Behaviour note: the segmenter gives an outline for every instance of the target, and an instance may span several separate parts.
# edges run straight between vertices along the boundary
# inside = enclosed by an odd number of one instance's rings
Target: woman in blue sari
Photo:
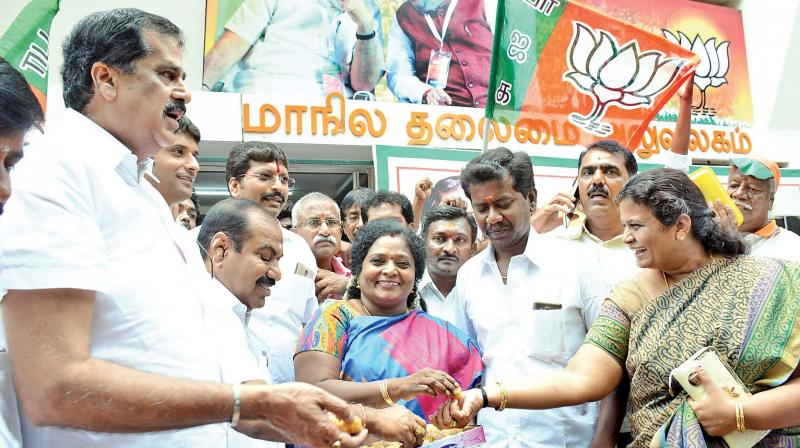
[[[420,310],[416,286],[425,269],[425,253],[423,240],[406,227],[389,221],[376,221],[368,224],[357,236],[353,245],[351,267],[353,276],[342,301],[325,301],[301,334],[294,361],[297,380],[316,385],[346,400],[374,407],[387,407],[397,402],[425,420],[449,397],[479,384],[483,369],[481,355],[476,344],[452,324]]]

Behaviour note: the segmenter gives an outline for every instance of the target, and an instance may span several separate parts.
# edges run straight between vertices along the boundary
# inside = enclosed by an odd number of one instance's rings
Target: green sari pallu
[[[616,285],[585,341],[605,350],[627,370],[631,381],[629,409],[634,438],[633,447],[665,447],[698,448],[727,446],[722,439],[705,435],[683,392],[674,397],[669,394],[669,373],[700,349],[709,346],[716,348],[722,362],[727,363],[753,394],[779,386],[788,380],[800,362],[800,264],[764,258],[738,256],[733,258],[716,260],[692,273],[654,299],[649,298],[637,280],[629,280]],[[800,447],[800,426],[770,432],[756,447]]]

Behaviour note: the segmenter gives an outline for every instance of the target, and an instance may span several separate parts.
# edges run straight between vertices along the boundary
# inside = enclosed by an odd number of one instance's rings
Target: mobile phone
[[[572,203],[569,213],[563,215],[563,224],[566,229],[568,227],[572,217],[573,217],[579,201],[579,178],[577,175],[573,182],[571,189],[569,190],[575,199]]]

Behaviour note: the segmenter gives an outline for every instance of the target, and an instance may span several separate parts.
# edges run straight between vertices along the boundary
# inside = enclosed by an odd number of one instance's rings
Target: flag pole
[[[488,117],[485,117],[484,127],[483,132],[483,137],[481,153],[485,153],[488,149],[489,135],[490,125],[492,120]]]

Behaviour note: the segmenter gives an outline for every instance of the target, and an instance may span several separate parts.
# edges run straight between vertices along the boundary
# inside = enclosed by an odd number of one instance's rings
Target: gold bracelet
[[[744,432],[746,429],[743,407],[741,399],[735,399],[736,420],[737,430],[739,432]]]
[[[380,390],[382,397],[384,401],[388,406],[392,406],[395,404],[393,400],[391,398],[388,391],[388,380],[383,380],[380,384]]]
[[[367,416],[366,411],[364,407],[361,403],[357,403],[358,407],[361,409],[362,413],[363,416],[362,421],[363,428],[367,428]]]
[[[503,411],[506,407],[508,403],[508,392],[500,382],[496,382],[496,383],[500,390],[500,403],[498,407],[495,409],[498,411]]]

